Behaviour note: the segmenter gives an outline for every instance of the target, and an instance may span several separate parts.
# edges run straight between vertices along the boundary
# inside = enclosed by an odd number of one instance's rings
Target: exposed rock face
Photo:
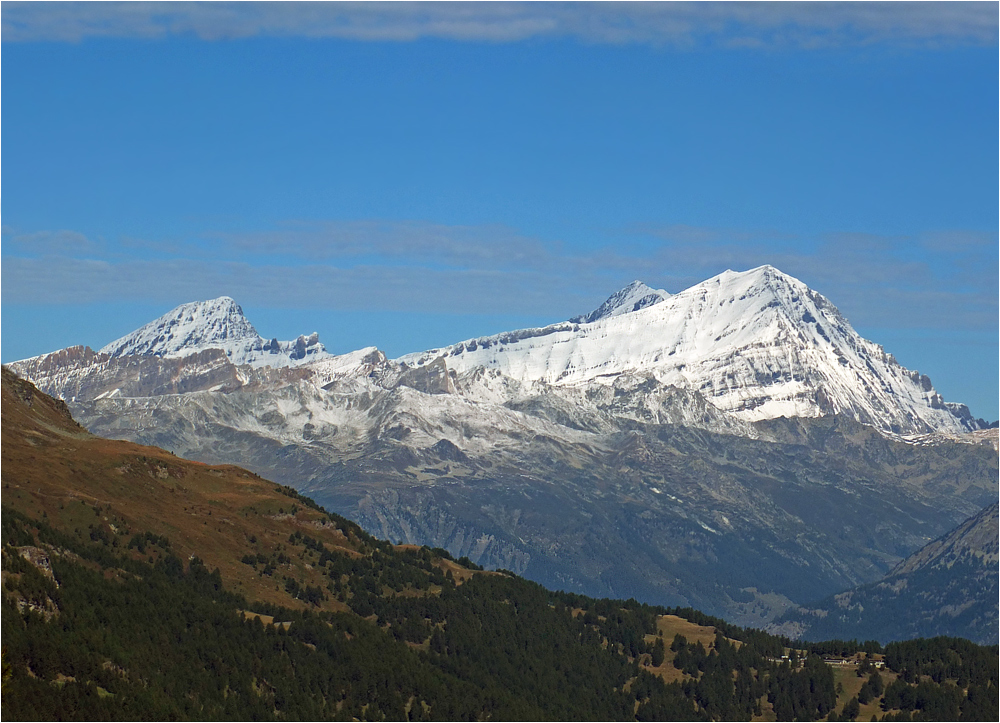
[[[211,348],[196,352],[182,358],[162,358],[155,356],[114,356],[85,347],[71,347],[61,351],[15,363],[12,368],[25,378],[43,380],[46,390],[58,390],[58,396],[69,401],[95,400],[115,397],[128,398],[144,398],[208,390],[223,393],[263,384],[273,385],[313,376],[308,369],[236,367],[222,349]]]
[[[221,349],[209,349],[181,359],[167,359],[134,356],[114,357],[102,352],[95,352],[88,347],[72,347],[55,353],[15,363],[14,367],[18,373],[30,379],[45,379],[47,388],[59,390],[59,396],[67,400],[93,400],[111,396],[142,397],[182,393],[208,388],[235,390],[243,385],[236,369]]]
[[[773,630],[801,635],[809,639],[845,638],[889,640],[942,635],[964,637],[985,645],[996,645],[1000,640],[997,599],[1000,592],[1000,574],[998,570],[998,504],[994,503],[946,534],[923,547],[895,567],[881,580],[837,594],[818,603],[789,611],[772,626]]]
[[[423,366],[412,369],[407,369],[399,375],[398,384],[429,394],[447,394],[455,392],[454,380],[443,356]]]

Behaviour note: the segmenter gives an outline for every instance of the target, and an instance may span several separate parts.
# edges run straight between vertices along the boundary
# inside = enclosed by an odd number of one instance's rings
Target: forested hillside
[[[802,644],[724,623],[689,609],[673,609],[553,592],[504,571],[486,572],[441,550],[391,545],[296,494],[236,468],[200,466],[155,449],[93,437],[73,423],[63,406],[3,370],[3,719],[13,720],[66,719],[661,720],[830,720],[877,715],[895,720],[997,719],[997,651],[952,638],[889,645],[846,643]]]

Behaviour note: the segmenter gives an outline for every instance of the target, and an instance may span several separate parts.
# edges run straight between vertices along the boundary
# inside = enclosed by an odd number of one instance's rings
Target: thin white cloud
[[[274,230],[242,234],[226,233],[213,234],[211,238],[238,253],[268,256],[275,254],[291,255],[314,261],[362,259],[375,256],[386,260],[441,264],[465,268],[507,268],[521,266],[539,267],[546,259],[554,259],[557,254],[556,246],[523,235],[502,225],[457,226],[418,221],[357,220],[359,221],[289,222]]]
[[[919,240],[922,246],[932,251],[946,251],[950,253],[977,253],[985,250],[992,251],[997,251],[997,235],[991,233],[968,231],[951,230],[928,232],[922,235]]]
[[[998,37],[995,2],[619,2],[610,3],[350,2],[124,3],[114,2],[56,3],[42,2],[4,2],[1,9],[3,42],[50,41],[77,42],[90,38],[164,38],[172,36],[193,36],[206,40],[233,39],[267,36],[402,42],[426,38],[500,43],[542,38],[573,38],[593,44],[647,44],[677,47],[810,48],[887,42],[919,46],[995,45]]]
[[[97,250],[98,244],[83,234],[76,231],[68,230],[44,231],[28,233],[17,233],[12,229],[4,228],[2,234],[4,242],[23,252],[34,254],[76,254],[92,252]]]
[[[769,263],[802,280],[831,299],[856,326],[995,330],[998,319],[997,235],[958,231],[929,233],[919,239],[847,233],[811,238],[748,230],[675,226],[631,228],[616,245],[586,252],[532,238],[502,226],[451,226],[416,221],[291,222],[271,231],[248,234],[214,234],[214,243],[168,241],[160,244],[129,239],[125,245],[95,244],[75,232],[21,234],[17,245],[6,245],[1,274],[4,303],[53,304],[135,301],[178,303],[229,294],[248,305],[339,310],[416,311],[429,313],[520,314],[557,320],[589,311],[617,289],[636,278],[674,292],[729,268],[741,270]],[[30,239],[47,241],[33,248]]]
[[[414,266],[366,265],[347,268],[318,264],[305,266],[267,265],[194,261],[190,259],[111,261],[59,257],[37,258],[5,257],[2,269],[3,303],[50,304],[78,304],[131,301],[175,303],[213,298],[225,293],[248,305],[298,308],[479,314],[531,314],[566,307],[565,316],[588,301],[570,278],[550,279],[530,269],[518,272],[502,272],[483,269],[433,269]]]

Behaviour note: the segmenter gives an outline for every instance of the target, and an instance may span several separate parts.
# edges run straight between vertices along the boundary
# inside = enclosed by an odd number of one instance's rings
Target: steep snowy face
[[[661,289],[653,289],[640,281],[636,280],[610,297],[599,307],[589,314],[575,317],[569,321],[577,323],[591,323],[601,319],[627,313],[660,303],[670,296],[667,292]]]
[[[977,425],[963,405],[946,405],[925,377],[903,368],[879,346],[861,338],[831,303],[801,282],[767,265],[745,272],[728,271],[659,302],[623,311],[621,304],[591,322],[569,322],[467,341],[447,348],[401,357],[398,362],[421,367],[443,356],[449,368],[461,373],[482,366],[521,381],[537,381],[563,386],[614,383],[621,375],[650,375],[663,384],[695,390],[720,409],[747,421],[796,416],[845,414],[889,432],[908,433],[973,430]],[[631,286],[619,293],[629,299]]]
[[[103,347],[100,352],[115,357],[132,355],[168,358],[182,358],[209,349],[222,349],[233,364],[249,364],[255,367],[272,366],[293,366],[329,356],[315,333],[289,342],[279,342],[276,338],[268,341],[261,337],[245,316],[240,306],[230,297],[224,296],[213,300],[184,304],[137,330]]]

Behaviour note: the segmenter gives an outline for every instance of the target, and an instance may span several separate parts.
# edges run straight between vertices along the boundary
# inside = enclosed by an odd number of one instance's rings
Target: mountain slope
[[[923,547],[893,568],[883,579],[834,596],[818,603],[788,613],[776,622],[772,629],[813,639],[844,638],[891,640],[942,635],[959,636],[984,644],[996,644],[1000,639],[997,601],[1000,590],[998,543],[1000,507],[994,503],[946,534]]]
[[[764,690],[783,641],[757,634],[743,643],[743,658],[735,660],[732,642],[714,629],[633,602],[601,601],[552,593],[512,576],[470,570],[437,551],[394,546],[374,540],[346,521],[326,514],[309,501],[236,468],[209,467],[179,459],[161,450],[97,438],[75,424],[64,406],[3,370],[4,598],[5,718],[295,718],[570,719],[702,719],[760,714],[761,703],[746,693]],[[672,665],[661,636],[664,629],[692,636],[689,658],[716,663],[701,682]],[[801,676],[830,683],[811,704],[820,714],[832,706],[832,678],[820,667]],[[742,679],[734,691],[713,692],[720,679],[732,680],[736,665]],[[691,680],[691,691],[662,684],[665,677]]]
[[[627,692],[656,629],[656,612],[620,602],[575,600],[579,614],[530,582],[461,566],[441,551],[397,547],[371,538],[350,522],[321,511],[313,502],[237,468],[208,466],[180,459],[162,450],[93,437],[73,421],[64,406],[3,369],[3,561],[4,719],[205,719],[365,718],[502,719],[634,719],[637,708],[651,705],[685,718],[698,717],[695,705],[647,671],[641,694]],[[601,624],[595,610],[615,616],[618,629]],[[592,623],[583,623],[583,611],[593,608]],[[683,630],[699,627],[679,620]]]
[[[158,448],[97,437],[73,421],[66,404],[37,391],[34,387],[3,368],[3,504],[61,528],[88,532],[88,536],[116,541],[114,546],[125,548],[133,532],[170,536],[173,553],[183,558],[198,554],[210,568],[219,568],[227,585],[236,591],[267,602],[294,604],[294,598],[276,590],[273,582],[238,561],[244,553],[263,554],[270,560],[290,534],[307,528],[330,545],[350,548],[360,529],[343,519],[338,527],[279,487],[245,470],[228,465],[212,466],[183,459]],[[285,570],[305,585],[319,584],[320,578],[296,560]],[[337,601],[329,601],[329,609],[344,609]]]

